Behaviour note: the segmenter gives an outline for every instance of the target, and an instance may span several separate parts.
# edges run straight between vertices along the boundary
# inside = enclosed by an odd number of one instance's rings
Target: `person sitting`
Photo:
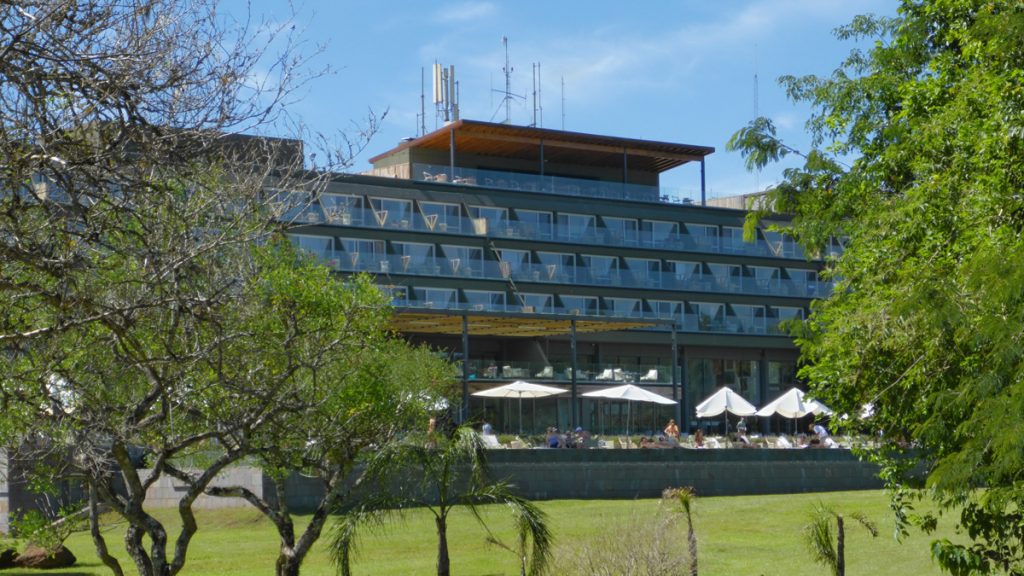
[[[549,448],[560,448],[564,447],[564,442],[556,427],[548,427],[548,432],[546,440]]]
[[[574,433],[574,447],[579,448],[585,448],[587,444],[591,439],[591,435],[589,431],[586,430],[579,426],[576,426]]]
[[[653,441],[649,438],[645,436],[642,436],[639,443],[639,448],[652,448],[656,447]]]
[[[484,421],[482,428],[482,434],[490,436],[490,435],[494,435],[494,430],[492,425],[488,421]]]
[[[694,443],[697,448],[704,448],[705,446],[704,439],[704,435],[701,428],[696,428],[694,435]]]
[[[677,424],[674,419],[670,419],[664,430],[664,434],[668,437],[674,439],[678,439],[680,432]]]

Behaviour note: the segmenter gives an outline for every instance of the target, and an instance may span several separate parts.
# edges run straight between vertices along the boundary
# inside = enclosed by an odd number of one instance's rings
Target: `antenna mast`
[[[507,36],[503,36],[502,40],[505,51],[505,65],[503,69],[505,76],[505,96],[504,100],[506,116],[505,121],[506,125],[511,123],[510,109],[511,93],[511,74],[513,70],[510,64],[508,45],[508,40]]]
[[[565,84],[564,75],[561,78],[561,128],[564,132],[565,128]]]
[[[433,101],[436,107],[436,118],[443,118],[443,123],[459,120],[458,92],[454,64],[446,68],[436,61],[433,66]]]

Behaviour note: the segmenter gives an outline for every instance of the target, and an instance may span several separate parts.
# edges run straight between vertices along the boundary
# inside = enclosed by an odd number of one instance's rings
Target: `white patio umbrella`
[[[522,415],[521,406],[523,398],[538,398],[567,392],[567,390],[559,388],[521,381],[516,381],[511,383],[480,391],[472,394],[474,396],[498,398],[519,398],[519,433],[522,434]]]
[[[830,415],[834,412],[819,401],[804,397],[804,392],[796,388],[791,388],[756,412],[757,416],[770,416],[774,414],[778,414],[786,418],[794,419],[803,417],[809,414],[822,415],[820,414]]]
[[[752,416],[757,412],[756,408],[739,394],[731,389],[724,386],[696,406],[696,417],[701,418],[713,417],[728,412],[738,416]],[[728,420],[726,416],[726,433],[728,433]]]
[[[626,432],[628,437],[630,430],[631,402],[644,402],[661,404],[666,405],[673,404],[677,404],[677,401],[671,399],[649,391],[643,388],[630,384],[626,384],[620,386],[593,391],[582,394],[581,396],[624,400],[627,402],[627,419]]]

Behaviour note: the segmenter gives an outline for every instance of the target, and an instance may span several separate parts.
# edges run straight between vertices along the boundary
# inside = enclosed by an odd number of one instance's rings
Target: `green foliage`
[[[815,140],[803,166],[786,172],[784,181],[769,192],[766,206],[794,217],[786,231],[814,252],[831,237],[843,238],[846,250],[833,264],[836,292],[812,306],[812,315],[795,333],[806,364],[801,373],[819,397],[842,413],[857,414],[869,401],[876,410],[865,426],[880,432],[885,445],[875,456],[889,485],[900,492],[921,486],[910,472],[920,462],[929,495],[943,508],[961,510],[957,522],[974,542],[969,546],[946,542],[935,544],[936,559],[950,571],[1024,572],[1020,509],[1024,494],[1019,475],[1024,466],[1024,351],[1020,328],[1024,320],[1024,234],[1024,70],[1024,5],[1010,0],[904,0],[895,20],[863,16],[836,32],[839,37],[875,39],[869,51],[856,51],[829,77],[781,78],[791,98],[811,104],[814,111],[807,125]],[[769,121],[758,119],[729,142],[754,168],[792,151],[778,141]],[[915,515],[901,497],[902,520],[932,531],[937,517]],[[765,210],[750,215],[754,222],[766,216]]]
[[[486,459],[486,451],[478,434],[469,427],[458,427],[448,436],[439,434],[432,438],[410,437],[407,441],[386,446],[372,456],[367,475],[376,489],[361,495],[345,509],[341,520],[334,529],[331,547],[333,557],[340,574],[348,576],[359,526],[380,527],[392,516],[402,514],[404,509],[424,507],[434,516],[438,539],[437,576],[447,576],[450,572],[447,537],[449,513],[457,507],[465,507],[485,529],[491,542],[497,540],[483,521],[480,505],[501,503],[511,511],[517,528],[518,546],[505,548],[517,550],[525,574],[542,575],[550,555],[552,540],[545,513],[530,501],[516,494],[509,484],[491,479]],[[527,554],[527,540],[533,541]]]

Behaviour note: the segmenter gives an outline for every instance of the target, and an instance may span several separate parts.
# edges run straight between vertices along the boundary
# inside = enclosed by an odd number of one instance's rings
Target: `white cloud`
[[[435,17],[436,21],[444,23],[461,23],[483,19],[488,17],[497,12],[496,6],[491,2],[467,2],[449,6],[441,10]]]

